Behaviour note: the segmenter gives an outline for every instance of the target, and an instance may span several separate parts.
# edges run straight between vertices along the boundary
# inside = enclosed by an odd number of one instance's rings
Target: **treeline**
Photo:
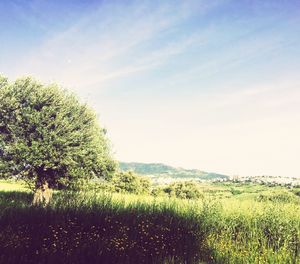
[[[107,179],[95,179],[92,181],[88,181],[83,184],[81,182],[79,189],[104,191],[121,193],[128,194],[143,194],[155,196],[159,196],[174,197],[184,199],[197,199],[203,197],[203,192],[197,182],[190,181],[176,182],[168,184],[162,185],[153,185],[149,178],[137,174],[132,171],[117,171],[111,178]]]

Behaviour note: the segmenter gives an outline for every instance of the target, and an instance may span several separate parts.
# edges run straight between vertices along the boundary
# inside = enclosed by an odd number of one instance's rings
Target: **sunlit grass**
[[[0,191],[13,191],[28,192],[29,190],[24,182],[12,180],[0,180]]]
[[[299,255],[300,249],[300,205],[298,201],[299,197],[295,196],[295,200],[285,200],[278,196],[281,200],[260,200],[249,197],[244,197],[236,199],[234,195],[226,199],[217,199],[209,195],[200,200],[182,200],[174,198],[160,197],[154,197],[145,195],[115,194],[91,191],[85,192],[65,192],[55,193],[53,200],[47,208],[34,207],[30,206],[32,195],[28,192],[0,192],[0,241],[1,263],[138,263],[197,263],[203,261],[210,263],[300,263]],[[268,191],[264,188],[256,194],[277,195],[282,190]],[[12,183],[15,189],[10,190],[20,190],[16,183]]]

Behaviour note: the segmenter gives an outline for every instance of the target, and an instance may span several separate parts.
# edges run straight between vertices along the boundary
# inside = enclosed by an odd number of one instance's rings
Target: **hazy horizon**
[[[227,0],[213,1],[133,1],[73,1],[13,0],[0,2],[0,72],[12,80],[18,77],[30,75],[44,82],[55,82],[75,92],[98,112],[101,125],[108,129],[108,136],[113,145],[116,159],[127,162],[164,163],[175,167],[192,168],[229,175],[265,175],[299,177],[300,127],[300,1],[231,1]]]

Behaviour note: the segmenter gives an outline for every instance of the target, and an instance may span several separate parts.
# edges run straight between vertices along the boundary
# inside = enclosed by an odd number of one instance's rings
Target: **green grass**
[[[20,181],[12,180],[0,180],[0,191],[13,191],[28,192],[29,190],[26,186],[24,182]]]
[[[205,199],[188,201],[173,198],[101,193],[90,192],[80,193],[55,193],[53,200],[49,206],[45,208],[30,206],[32,196],[25,187],[13,182],[0,182],[0,263],[198,263],[202,261],[209,263],[300,263],[300,210],[299,197],[287,190],[280,188],[274,189],[260,186],[212,185]],[[277,194],[290,195],[296,200],[284,199],[276,200]],[[225,192],[232,194],[224,199],[216,199]],[[235,194],[231,192],[232,188],[241,191]],[[265,198],[260,200],[256,198],[263,194]]]

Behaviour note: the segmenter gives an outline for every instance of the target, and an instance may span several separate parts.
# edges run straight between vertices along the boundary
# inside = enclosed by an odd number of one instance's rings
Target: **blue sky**
[[[264,174],[300,177],[299,163],[300,141],[300,1],[293,0],[259,1],[250,0],[188,1],[169,0],[165,1],[85,1],[5,0],[0,2],[0,72],[12,79],[26,75],[31,75],[44,82],[56,82],[76,93],[95,108],[99,115],[100,121],[108,130],[116,158],[123,161],[164,162],[172,165],[195,168],[234,175],[259,175]]]

